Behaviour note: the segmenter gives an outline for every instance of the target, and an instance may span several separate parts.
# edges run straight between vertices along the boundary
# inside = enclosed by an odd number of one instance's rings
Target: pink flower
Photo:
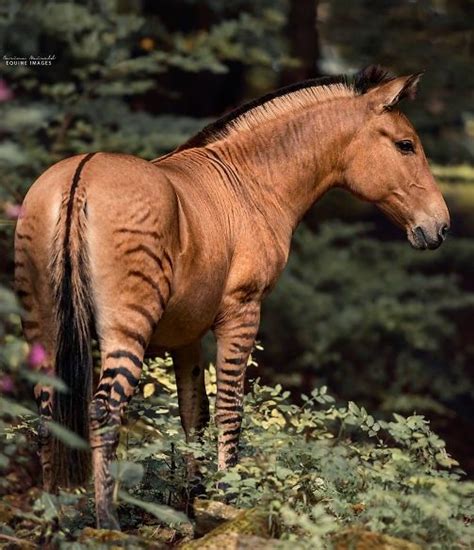
[[[21,217],[22,213],[22,206],[19,204],[7,203],[4,208],[4,211],[7,218],[12,219],[16,219]]]
[[[36,343],[31,346],[30,351],[28,358],[28,361],[31,366],[37,368],[43,366],[47,358],[46,352],[43,346],[40,343]]]
[[[8,375],[4,375],[0,380],[0,393],[6,394],[10,394],[14,392],[15,388],[15,386],[12,378]]]
[[[11,89],[7,84],[5,80],[1,79],[0,80],[0,102],[5,102],[10,100],[14,97],[13,93]]]

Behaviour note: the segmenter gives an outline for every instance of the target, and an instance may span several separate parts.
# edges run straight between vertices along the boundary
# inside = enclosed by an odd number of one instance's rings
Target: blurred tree
[[[264,372],[273,382],[277,380],[286,387],[306,388],[321,383],[328,384],[332,392],[346,399],[357,398],[361,403],[387,411],[424,411],[454,419],[454,412],[471,424],[474,405],[474,380],[471,367],[474,357],[469,319],[473,316],[474,295],[462,285],[469,285],[474,275],[474,244],[468,239],[456,239],[438,251],[427,255],[411,250],[407,243],[391,242],[381,243],[367,235],[370,227],[359,224],[333,223],[323,224],[317,236],[303,226],[297,233],[288,266],[281,280],[264,305],[261,334],[264,350],[261,356],[260,365],[268,366]],[[455,429],[458,419],[448,425]]]
[[[0,91],[0,180],[0,201],[19,203],[26,190],[40,173],[57,160],[76,153],[99,150],[124,152],[151,159],[172,149],[203,126],[205,121],[172,113],[178,111],[186,113],[210,113],[209,102],[213,103],[219,91],[212,76],[226,74],[230,68],[246,64],[272,70],[272,63],[284,65],[287,59],[280,36],[285,20],[285,1],[256,0],[251,3],[238,0],[226,2],[189,0],[154,2],[130,0],[58,1],[29,1],[9,0],[0,14],[0,48],[4,55],[28,57],[32,55],[55,55],[51,66],[23,66],[3,64]],[[11,257],[4,240],[0,252],[2,262]],[[6,225],[6,232],[11,235],[11,225]],[[197,87],[198,75],[205,75]]]
[[[1,108],[3,142],[0,148],[0,160],[13,186],[22,181],[20,192],[30,183],[27,178],[38,174],[42,167],[65,155],[87,150],[120,150],[150,158],[169,150],[202,125],[202,121],[176,116],[154,117],[140,111],[143,95],[156,87],[163,75],[177,71],[195,76],[201,73],[220,74],[228,72],[228,63],[244,63],[268,68],[274,61],[284,63],[285,56],[277,38],[285,21],[283,12],[271,7],[269,0],[259,0],[250,4],[241,1],[227,2],[225,9],[221,3],[210,0],[198,3],[191,0],[159,3],[111,0],[92,2],[29,1],[27,10],[22,9],[24,2],[11,0],[0,22],[0,48],[7,54],[21,56],[54,54],[56,58],[51,66],[23,67],[3,66],[4,84],[11,93]],[[179,87],[163,79],[167,86],[158,86],[156,111],[163,113],[162,104],[178,96]],[[210,95],[210,90],[193,87],[187,94],[193,114],[198,111],[199,97]],[[16,177],[9,168],[14,168],[23,172]],[[173,29],[173,18],[180,23]]]
[[[281,85],[287,85],[298,81],[316,77],[321,75],[319,68],[320,53],[319,34],[317,20],[318,0],[291,0],[290,5],[286,33],[289,44],[289,52],[298,61],[298,65],[288,67],[282,71],[281,80]]]
[[[345,0],[332,0],[326,3],[329,14],[321,28],[324,39],[329,44],[336,45],[339,56],[351,66],[358,67],[376,62],[387,66],[400,74],[427,70],[420,89],[420,99],[414,106],[408,105],[407,109],[421,134],[429,155],[438,162],[449,163],[474,160],[473,104],[474,74],[472,67],[474,55],[474,3],[470,0],[361,0],[349,3]]]

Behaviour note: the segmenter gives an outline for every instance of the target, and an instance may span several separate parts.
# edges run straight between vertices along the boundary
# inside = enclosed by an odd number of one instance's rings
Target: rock
[[[236,549],[252,548],[263,549],[272,548],[273,542],[269,541],[270,533],[267,513],[259,509],[250,509],[248,510],[238,511],[234,518],[224,522],[200,539],[186,543],[179,547],[184,550],[201,549],[209,550]],[[217,509],[229,514],[233,512],[224,508],[217,507]],[[249,543],[249,538],[254,540],[250,540],[253,546],[245,546]],[[255,546],[257,543],[261,546]],[[208,514],[210,510],[208,506]]]
[[[162,550],[169,548],[170,547],[166,544],[143,539],[114,530],[98,529],[87,527],[82,530],[79,540],[82,543],[91,543],[92,541],[98,545],[114,549],[124,548],[133,549]]]
[[[205,537],[182,546],[179,548],[187,549],[212,550],[272,550],[279,541],[275,539],[267,539],[251,535],[241,535],[237,533],[224,533],[213,536],[210,540]]]
[[[202,536],[211,531],[226,521],[233,520],[242,511],[234,507],[218,501],[200,499],[196,499],[193,504],[193,509],[195,517],[195,536]]]
[[[335,550],[422,550],[422,547],[417,544],[401,539],[386,535],[381,534],[358,528],[349,528],[332,535]]]

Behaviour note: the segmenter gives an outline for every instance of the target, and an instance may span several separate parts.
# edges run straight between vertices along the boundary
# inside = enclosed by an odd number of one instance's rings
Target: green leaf
[[[48,386],[60,392],[64,393],[68,393],[69,389],[62,379],[55,376],[50,376],[40,372],[30,370],[25,372],[25,378],[31,382],[35,384],[40,384],[43,386]]]
[[[18,403],[11,400],[11,399],[0,396],[0,411],[4,412],[8,414],[13,417],[26,416],[36,416],[37,414],[24,406]]]
[[[126,503],[139,507],[153,515],[162,522],[168,525],[170,525],[188,522],[189,520],[186,515],[181,512],[179,512],[168,506],[156,504],[138,499],[123,491],[119,491],[119,498]]]
[[[131,487],[137,485],[142,480],[144,473],[144,468],[142,464],[125,461],[113,461],[110,466],[110,473],[115,480],[120,481],[124,486]]]

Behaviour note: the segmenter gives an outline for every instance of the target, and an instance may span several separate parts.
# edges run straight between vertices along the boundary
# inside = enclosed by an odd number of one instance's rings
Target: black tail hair
[[[84,231],[86,219],[85,208],[75,208],[77,214],[73,215],[73,206],[79,207],[74,200],[83,167],[93,154],[89,154],[82,158],[75,172],[67,205],[65,223],[59,218],[52,265],[56,323],[55,364],[55,373],[67,386],[68,392],[56,392],[53,401],[53,420],[81,437],[87,442],[89,438],[89,427],[88,408],[92,391],[92,374],[91,326],[93,321],[93,312],[89,286],[90,280],[88,262],[87,244],[84,237]],[[73,448],[53,437],[51,464],[54,485],[65,486],[81,485],[87,481],[91,470],[91,458],[89,450]]]

